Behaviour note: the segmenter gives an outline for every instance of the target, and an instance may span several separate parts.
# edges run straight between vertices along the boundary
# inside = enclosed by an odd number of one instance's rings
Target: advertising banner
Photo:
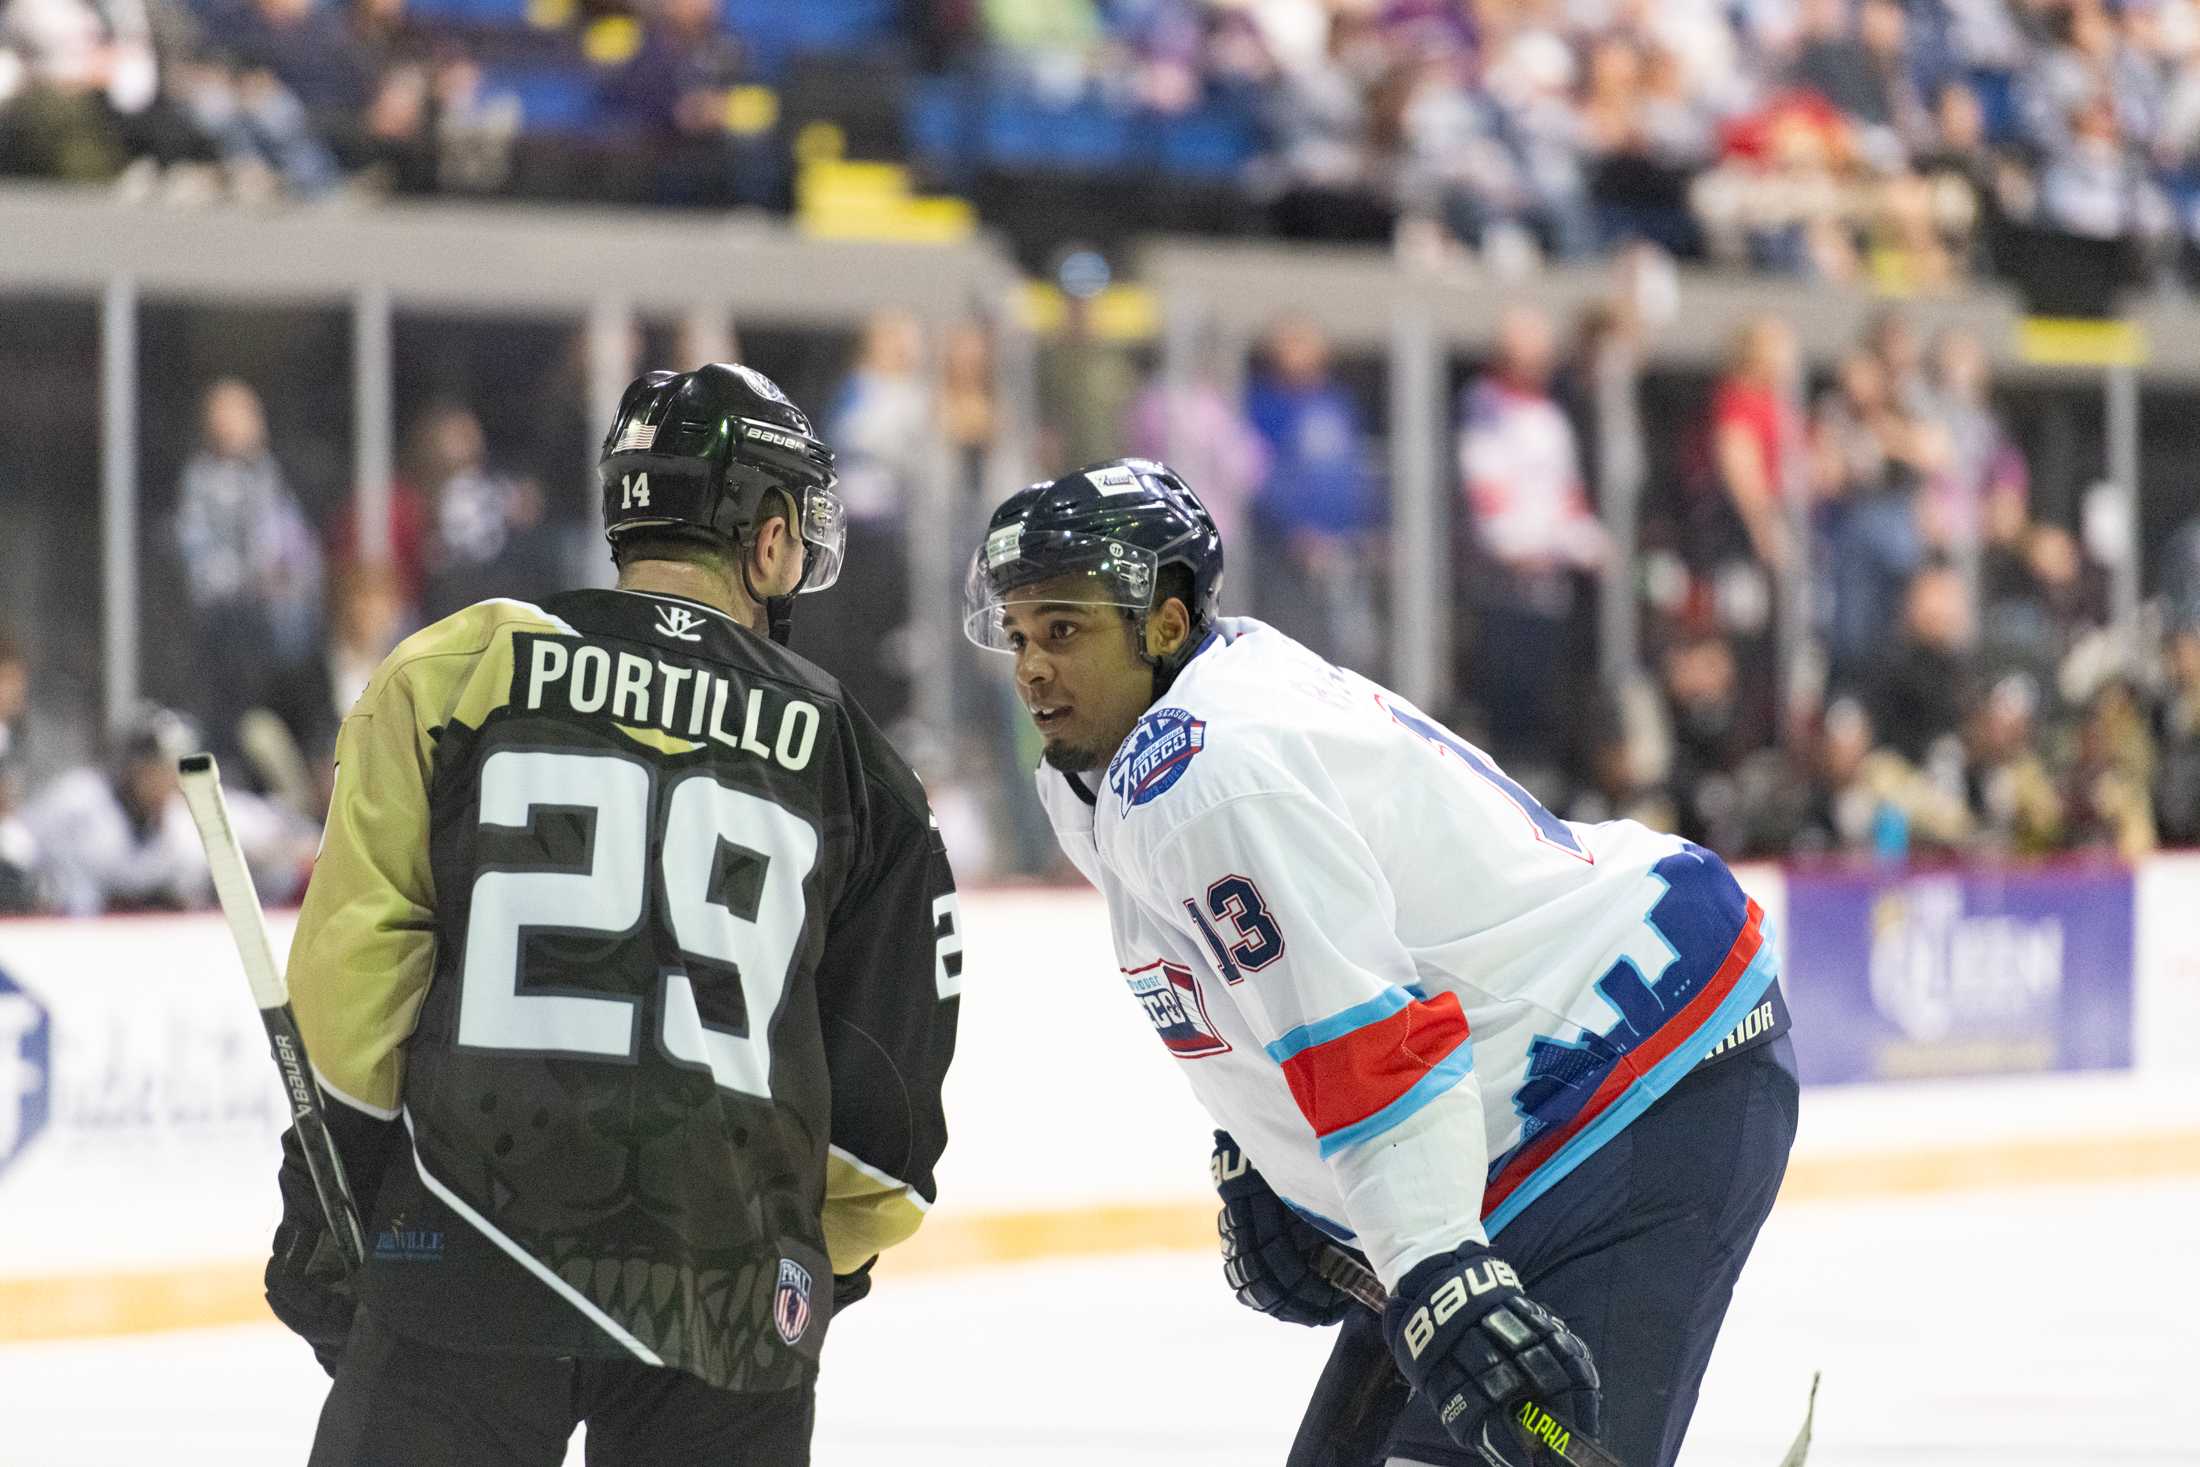
[[[285,1099],[225,927],[217,917],[150,917],[101,922],[0,922],[0,1277],[150,1265],[259,1253],[274,1223],[277,1139],[288,1117]],[[278,952],[288,940],[287,919],[277,930]]]
[[[2134,881],[2124,868],[2065,866],[2003,871],[1792,871],[1789,876],[1784,988],[1794,1019],[1794,1038],[1803,1080],[1815,1083],[2129,1067],[2132,1062],[2135,958]]]

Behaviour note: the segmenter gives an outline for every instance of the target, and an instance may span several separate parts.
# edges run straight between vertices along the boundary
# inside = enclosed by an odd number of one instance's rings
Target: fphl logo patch
[[[1107,777],[1112,790],[1129,808],[1141,805],[1167,792],[1182,776],[1193,759],[1203,750],[1206,739],[1206,723],[1181,708],[1156,710],[1142,718],[1110,764]]]
[[[783,1258],[780,1262],[778,1281],[773,1303],[773,1316],[776,1329],[783,1341],[790,1346],[797,1344],[805,1332],[811,1317],[811,1293],[813,1280],[809,1271],[793,1260]]]

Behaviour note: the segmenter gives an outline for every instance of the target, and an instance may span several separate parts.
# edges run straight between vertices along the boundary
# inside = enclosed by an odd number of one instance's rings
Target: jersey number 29
[[[527,829],[545,808],[593,817],[593,848],[586,870],[486,870],[474,882],[461,980],[458,1042],[467,1047],[636,1061],[642,1004],[636,998],[519,990],[524,939],[528,933],[630,934],[646,915],[653,774],[644,764],[614,755],[506,750],[491,754],[480,770],[480,824]],[[659,982],[663,1052],[677,1064],[708,1070],[717,1086],[769,1099],[771,1022],[790,976],[807,912],[803,886],[817,858],[818,836],[811,824],[783,808],[698,771],[679,778],[666,801],[660,863],[670,931],[682,957],[724,965],[740,974],[745,1033],[704,1024],[686,967],[665,969]],[[762,883],[739,913],[711,895],[722,841],[761,858]]]

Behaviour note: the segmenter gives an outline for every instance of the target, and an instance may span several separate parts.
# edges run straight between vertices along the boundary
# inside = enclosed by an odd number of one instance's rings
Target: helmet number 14
[[[621,481],[622,509],[650,506],[650,490],[647,472],[622,475]]]

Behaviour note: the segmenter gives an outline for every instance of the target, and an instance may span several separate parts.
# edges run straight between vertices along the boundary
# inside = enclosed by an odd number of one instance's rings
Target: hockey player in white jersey
[[[1037,787],[1065,851],[1107,899],[1117,960],[1127,984],[1214,1119],[1227,1279],[1247,1305],[1294,1323],[1346,1325],[1292,1460],[1349,1466],[1529,1459],[1510,1424],[1529,1401],[1640,1467],[1673,1461],[1737,1274],[1779,1188],[1797,1117],[1792,1053],[1761,914],[1711,852],[1628,821],[1579,826],[1554,817],[1484,755],[1406,700],[1255,621],[1217,615],[1223,551],[1211,517],[1179,477],[1153,461],[1121,460],[1023,490],[997,509],[969,572],[965,625],[976,643],[1013,654],[1017,691],[1045,741]],[[1392,1295],[1382,1318],[1358,1310],[1316,1264],[1332,1241],[1358,1251]],[[1366,1378],[1386,1346],[1412,1397]]]

